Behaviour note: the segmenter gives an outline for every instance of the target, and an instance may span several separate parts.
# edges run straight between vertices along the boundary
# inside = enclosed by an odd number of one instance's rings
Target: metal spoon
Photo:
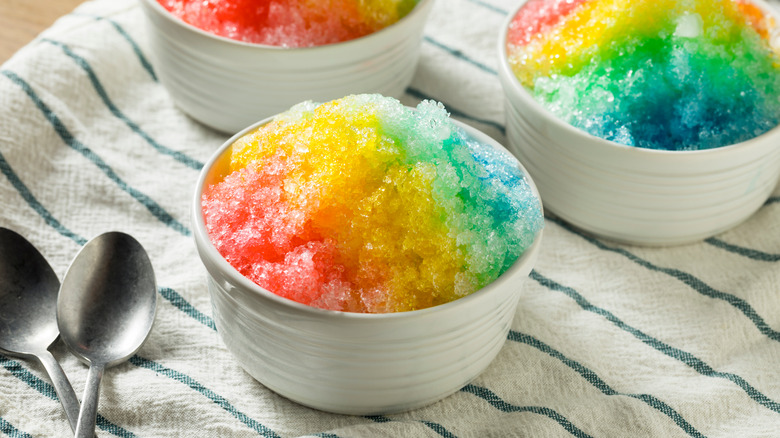
[[[62,338],[72,353],[90,365],[76,429],[76,437],[83,438],[91,437],[94,433],[101,379],[105,368],[124,362],[142,346],[150,332],[155,318],[157,298],[156,283],[152,266],[147,254],[139,242],[129,235],[118,232],[109,232],[98,236],[89,241],[76,256],[66,273],[61,286],[57,306],[57,319]]]
[[[62,369],[49,350],[59,336],[56,315],[57,296],[60,285],[58,278],[49,264],[38,250],[22,236],[11,230],[0,227],[0,353],[25,358],[35,358],[41,363],[51,380],[57,395],[64,408],[72,429],[75,431],[79,412],[79,402],[71,385]]]

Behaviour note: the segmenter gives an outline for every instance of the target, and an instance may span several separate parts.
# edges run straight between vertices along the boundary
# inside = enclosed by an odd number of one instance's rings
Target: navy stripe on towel
[[[468,63],[488,73],[493,75],[497,75],[497,71],[490,67],[465,55],[461,50],[453,48],[442,43],[436,40],[429,36],[424,36],[423,41],[427,42],[441,49],[455,57]]]
[[[129,185],[120,178],[109,165],[90,149],[78,141],[67,129],[63,123],[57,116],[38,96],[29,84],[16,74],[8,70],[2,70],[0,73],[7,77],[24,91],[36,105],[50,123],[56,132],[67,145],[78,152],[91,161],[110,179],[121,189],[130,195],[147,208],[149,212],[171,228],[185,236],[190,236],[190,230],[179,222],[148,196]]]
[[[563,416],[552,409],[546,407],[534,406],[518,406],[507,403],[490,390],[486,388],[477,386],[473,384],[468,384],[460,391],[472,394],[486,401],[497,409],[506,413],[523,412],[530,412],[546,416],[554,420],[572,435],[578,438],[589,438],[591,436],[575,426]]]
[[[82,245],[86,244],[87,240],[80,236],[72,232],[61,224],[35,197],[29,189],[21,180],[9,164],[1,152],[0,155],[0,170],[7,178],[12,185],[32,209],[42,217],[47,224],[64,236],[74,240],[77,244]]]
[[[509,340],[531,346],[539,350],[560,361],[579,374],[586,380],[603,393],[608,396],[618,395],[634,398],[642,401],[651,407],[666,415],[671,419],[690,436],[700,438],[705,437],[689,423],[677,412],[671,406],[651,395],[647,394],[620,393],[606,383],[591,370],[579,363],[567,357],[547,344],[529,335],[512,330],[510,330],[508,337]]]
[[[197,309],[173,289],[165,287],[159,287],[158,290],[161,295],[177,308],[181,311],[212,330],[216,331],[216,327],[213,319],[210,317],[204,314]]]
[[[419,421],[424,424],[432,430],[437,433],[441,436],[445,438],[458,438],[441,425],[441,424],[429,421],[423,420]]]
[[[136,55],[140,63],[150,76],[153,81],[158,82],[158,79],[154,70],[151,64],[145,56],[139,46],[124,28],[118,23],[110,18],[89,14],[75,12],[70,15],[77,16],[88,17],[98,21],[103,20],[111,24],[114,29],[118,32],[127,43],[129,43],[133,51]]]
[[[56,393],[53,386],[47,382],[39,378],[23,367],[20,362],[11,359],[0,353],[0,366],[1,366],[14,376],[41,394],[52,400],[58,400]]]
[[[721,300],[726,302],[746,316],[756,327],[762,333],[772,340],[780,342],[780,333],[769,326],[766,322],[748,302],[732,294],[716,290],[691,274],[672,268],[659,267],[623,249],[609,246],[594,238],[580,232],[567,223],[557,218],[546,217],[546,219],[577,235],[603,250],[622,255],[633,262],[649,270],[663,273],[684,283],[702,295],[712,298]]]
[[[17,378],[46,397],[56,401],[58,400],[54,387],[49,383],[41,379],[23,367],[21,363],[10,359],[0,353],[0,365]],[[98,427],[116,436],[124,438],[130,438],[134,436],[132,433],[109,421],[99,413],[96,423]]]
[[[241,412],[231,404],[223,397],[212,391],[190,377],[182,373],[166,367],[160,364],[134,354],[129,360],[133,364],[141,368],[145,368],[168,377],[186,385],[198,392],[231,414],[240,421],[263,436],[270,438],[279,438],[281,437],[272,430]]]
[[[139,125],[129,118],[113,103],[88,61],[74,52],[66,44],[50,39],[44,39],[41,41],[57,46],[80,67],[84,70],[96,92],[106,106],[114,116],[123,122],[134,132],[160,153],[170,156],[184,165],[196,170],[200,170],[204,164],[192,158],[181,152],[166,147],[160,144],[142,129]]]
[[[642,342],[665,355],[681,362],[702,375],[731,381],[744,391],[751,399],[776,413],[780,413],[780,404],[766,396],[751,385],[744,379],[736,374],[717,371],[700,359],[689,353],[662,342],[627,324],[607,310],[593,305],[574,289],[560,284],[540,274],[536,270],[532,270],[530,276],[535,281],[549,290],[563,293],[572,299],[583,309],[603,317],[625,332],[629,333]]]
[[[483,1],[477,0],[467,0],[470,2],[478,5],[485,8],[502,15],[508,15],[509,12],[505,10],[493,5]]]
[[[0,418],[0,431],[12,438],[32,438],[32,436],[25,432],[19,430],[10,423],[1,417]]]
[[[754,260],[770,262],[775,262],[780,261],[780,254],[773,254],[760,251],[735,245],[713,237],[705,240],[706,243],[719,248]]]

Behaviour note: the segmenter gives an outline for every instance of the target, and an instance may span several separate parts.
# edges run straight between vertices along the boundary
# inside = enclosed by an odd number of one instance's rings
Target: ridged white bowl
[[[749,141],[714,149],[695,151],[662,151],[626,146],[591,135],[564,122],[541,106],[516,78],[508,62],[506,47],[507,29],[523,2],[506,18],[498,44],[498,51],[500,59],[499,76],[505,95],[506,125],[509,148],[528,170],[538,187],[545,209],[584,231],[619,242],[652,246],[679,244],[697,241],[726,230],[749,218],[769,197],[780,179],[780,126]],[[767,4],[759,0],[756,4],[777,15]]]
[[[417,408],[434,402],[460,389],[483,371],[495,357],[505,341],[514,315],[523,283],[535,263],[541,244],[541,233],[512,267],[494,282],[473,294],[449,303],[416,311],[385,314],[360,314],[325,310],[307,306],[273,294],[244,277],[221,256],[210,240],[205,227],[201,204],[202,191],[227,173],[230,146],[236,139],[270,121],[270,119],[255,124],[235,135],[218,150],[201,172],[195,192],[193,218],[195,242],[201,259],[207,270],[215,324],[227,348],[248,373],[268,388],[298,403],[329,412],[359,415],[392,413]],[[496,141],[473,128],[460,124],[473,137],[484,143],[503,150]],[[529,177],[529,184],[536,194],[536,189]]]
[[[234,133],[254,122],[281,112],[300,102],[308,100],[325,102],[351,94],[372,93],[400,97],[408,86],[416,69],[423,29],[434,0],[420,0],[413,10],[395,24],[364,37],[340,43],[307,48],[286,48],[246,43],[207,33],[173,16],[154,0],[140,0],[146,15],[151,55],[157,75],[180,109],[201,123],[223,132]]]

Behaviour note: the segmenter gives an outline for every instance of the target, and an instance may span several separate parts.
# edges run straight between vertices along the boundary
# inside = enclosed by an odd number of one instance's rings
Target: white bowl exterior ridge
[[[542,232],[507,272],[481,290],[455,301],[417,311],[383,314],[365,314],[331,311],[307,306],[278,296],[256,285],[233,268],[218,252],[209,239],[201,210],[201,196],[204,188],[218,177],[224,163],[221,159],[235,140],[269,121],[269,119],[253,125],[234,136],[221,147],[203,169],[195,193],[193,213],[194,235],[199,254],[208,272],[208,284],[216,327],[229,351],[249,374],[268,388],[298,403],[325,411],[355,415],[385,414],[418,408],[434,402],[460,389],[481,373],[491,362],[505,343],[516,309],[523,283],[534,265],[541,247]],[[506,152],[503,147],[486,135],[459,122],[455,122],[478,140]],[[524,168],[518,163],[534,193],[538,196],[536,188]]]
[[[279,113],[302,101],[325,102],[351,94],[373,93],[400,98],[411,81],[417,65],[423,29],[434,0],[420,0],[412,11],[396,23],[366,36],[345,42],[307,48],[285,48],[246,43],[206,33],[174,17],[154,0],[140,0],[147,17],[150,52],[159,80],[168,90],[174,101],[181,110],[200,122],[222,132],[234,133],[256,121]]]
[[[741,143],[712,149],[695,151],[660,151],[622,145],[594,136],[570,125],[546,110],[520,83],[512,71],[507,58],[506,39],[509,23],[525,2],[521,3],[506,19],[498,45],[500,61],[499,78],[505,94],[506,129],[508,146],[528,170],[539,190],[545,208],[583,231],[618,242],[654,246],[690,243],[712,236],[735,226],[747,219],[764,204],[780,180],[780,127]],[[776,13],[761,0],[752,1],[777,17]]]
[[[507,288],[501,292],[512,296],[496,296],[490,301],[482,300],[454,311],[431,314],[430,318],[411,321],[395,318],[384,324],[356,319],[344,319],[335,324],[315,317],[311,319],[270,306],[241,303],[242,291],[234,288],[224,288],[213,279],[208,283],[213,305],[215,322],[225,344],[247,372],[270,389],[301,404],[326,411],[358,415],[383,414],[408,410],[427,405],[456,391],[476,377],[494,358],[504,343],[519,297],[516,290]],[[411,330],[404,336],[398,333]],[[481,319],[472,317],[485,314]],[[366,326],[376,326],[367,331]]]

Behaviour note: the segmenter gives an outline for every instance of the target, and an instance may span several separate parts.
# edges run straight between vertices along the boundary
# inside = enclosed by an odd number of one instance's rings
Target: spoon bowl
[[[79,410],[79,404],[74,391],[63,371],[49,350],[59,336],[57,321],[57,297],[60,286],[58,277],[41,253],[26,238],[11,230],[0,227],[0,352],[12,356],[37,359],[48,373],[58,397],[64,408],[71,426],[75,431]]]
[[[152,266],[147,254],[139,242],[131,236],[120,232],[110,232],[99,235],[88,242],[76,256],[67,271],[62,283],[56,309],[58,326],[63,340],[72,353],[90,366],[76,430],[76,437],[93,436],[98,403],[100,382],[104,369],[126,361],[143,345],[151,330],[156,313],[157,297],[156,283]]]

